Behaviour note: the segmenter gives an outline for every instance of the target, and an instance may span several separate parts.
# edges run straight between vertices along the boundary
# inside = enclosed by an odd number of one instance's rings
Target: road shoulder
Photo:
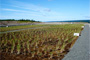
[[[89,56],[90,58],[89,53],[89,48],[90,50],[89,46],[90,48],[89,44],[90,40],[89,39],[90,35],[89,37],[90,29],[90,25],[85,25],[85,27],[81,34],[81,35],[77,40],[74,45],[70,50],[70,52],[66,55],[65,56],[63,59],[64,60],[89,60],[90,59]]]

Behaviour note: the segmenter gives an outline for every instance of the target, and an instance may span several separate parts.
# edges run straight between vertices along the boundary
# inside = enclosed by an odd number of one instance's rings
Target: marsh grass
[[[41,28],[37,29],[33,29],[21,31],[8,33],[4,34],[0,34],[0,39],[1,37],[0,44],[0,48],[1,46],[0,51],[3,52],[7,52],[5,53],[9,52],[7,53],[18,54],[16,55],[20,54],[29,55],[30,59],[36,59],[34,58],[40,59],[38,58],[45,59],[49,60],[52,59],[50,60],[55,59],[53,60],[58,59],[62,59],[63,57],[67,52],[73,45],[78,37],[73,36],[73,33],[77,32],[80,33],[82,29],[81,26],[83,26],[83,24],[68,24],[64,25],[49,25],[50,27]]]

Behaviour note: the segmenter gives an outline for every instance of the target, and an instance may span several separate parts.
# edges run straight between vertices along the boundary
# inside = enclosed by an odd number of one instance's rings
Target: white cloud
[[[55,19],[60,19],[60,18],[63,18],[62,14],[58,12],[56,12],[48,8],[45,7],[43,7],[39,5],[39,6],[38,5],[32,4],[29,3],[29,4],[28,3],[20,2],[19,1],[13,1],[10,7],[9,8],[4,8],[2,10],[4,10],[4,11],[14,11],[14,12],[12,12],[12,14],[10,14],[9,15],[7,14],[8,18],[24,18],[27,19],[27,18],[30,18],[30,19],[34,18],[35,20],[55,20]],[[11,8],[10,7],[13,7],[14,9]],[[4,16],[4,15],[3,15]],[[6,16],[6,15],[5,16]],[[7,18],[7,17],[6,18]]]
[[[49,8],[41,7],[43,6],[33,4],[21,2],[17,1],[12,1],[15,3],[12,3],[12,6],[15,7],[25,9],[35,11],[41,12],[46,10],[46,9],[51,10]],[[47,12],[48,12],[49,11],[47,11]]]
[[[0,9],[3,11],[12,11],[16,13],[19,13],[17,12],[21,13],[20,12],[26,14],[26,13],[29,14],[35,14],[39,12],[34,12],[25,10],[23,10],[13,9],[5,8]],[[40,14],[41,13],[39,13],[39,14]]]
[[[15,3],[10,2],[13,4],[11,6],[15,8],[24,10],[30,12],[36,12],[40,14],[42,14],[42,16],[44,16],[48,15],[49,12],[51,12],[51,9],[45,7],[41,7],[43,6],[33,4],[21,2],[19,1],[12,1]]]
[[[22,10],[18,10],[12,9],[4,8],[1,10],[10,11],[17,11],[17,12]]]
[[[50,9],[44,9],[44,11],[48,12],[52,12],[51,11]]]

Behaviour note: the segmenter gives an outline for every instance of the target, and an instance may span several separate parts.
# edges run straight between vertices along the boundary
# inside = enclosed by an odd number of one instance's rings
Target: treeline
[[[41,21],[36,21],[32,19],[31,20],[29,19],[0,19],[0,21],[16,21],[27,22],[39,22]]]

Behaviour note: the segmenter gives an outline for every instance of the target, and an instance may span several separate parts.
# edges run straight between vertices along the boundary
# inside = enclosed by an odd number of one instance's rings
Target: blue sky
[[[90,10],[89,12],[90,8],[90,1],[88,0],[0,0],[0,19],[33,19],[37,21],[55,21],[70,20],[79,20],[86,19],[90,19]]]

